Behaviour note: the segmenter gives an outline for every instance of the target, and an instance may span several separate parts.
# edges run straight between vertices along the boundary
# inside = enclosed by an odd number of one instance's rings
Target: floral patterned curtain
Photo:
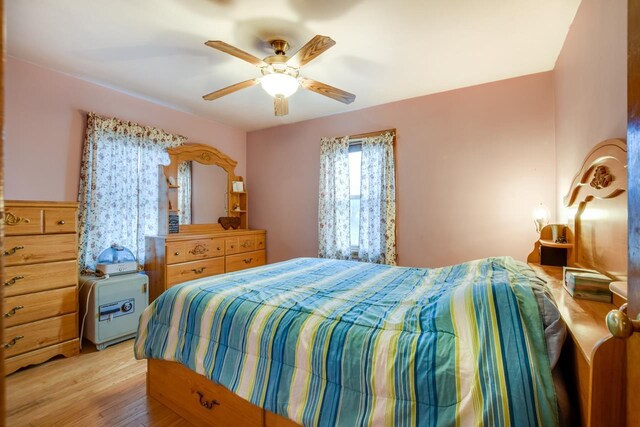
[[[177,173],[178,197],[178,205],[180,224],[191,224],[192,218],[192,161],[184,161],[179,164]]]
[[[89,112],[82,158],[79,190],[80,268],[94,268],[99,254],[115,242],[132,250],[140,264],[144,264],[145,252],[145,235],[156,235],[158,224],[158,183],[159,165],[168,165],[169,159],[165,149],[182,144],[187,138],[170,134],[158,129],[112,118],[104,118]]]
[[[322,138],[321,143],[319,196],[319,257],[325,258],[346,259],[351,258],[350,243],[349,214],[350,199],[349,186],[349,164],[348,157],[349,137],[342,138]]]
[[[361,180],[359,257],[363,261],[396,265],[396,230],[395,226],[396,214],[395,185],[395,173],[393,149],[394,134],[388,132],[383,134],[362,139]]]

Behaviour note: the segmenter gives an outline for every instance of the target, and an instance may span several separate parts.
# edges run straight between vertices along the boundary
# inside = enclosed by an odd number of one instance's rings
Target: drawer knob
[[[18,310],[24,309],[24,307],[25,306],[19,305],[17,306],[16,306],[6,313],[4,315],[5,318],[8,318],[14,316]]]
[[[206,268],[207,267],[203,267],[199,268],[193,269],[192,270],[195,274],[199,274],[203,273]]]
[[[214,409],[214,406],[218,405],[219,407],[220,403],[216,400],[214,399],[210,400],[206,400],[203,393],[199,391],[197,391],[197,393],[199,397],[199,403],[205,408],[210,410]]]
[[[4,281],[4,286],[11,286],[15,284],[18,280],[20,280],[24,279],[24,276],[18,275],[19,276],[15,276],[11,279],[5,282]]]
[[[25,249],[24,248],[24,246],[16,246],[12,248],[4,251],[4,256],[9,256],[14,254],[19,250]]]
[[[174,256],[179,256],[180,254],[179,250],[178,252],[177,250],[174,254]]]
[[[201,255],[206,253],[207,251],[208,253],[208,249],[206,246],[199,244],[198,244],[190,251],[188,252],[192,254],[193,255]]]
[[[243,261],[246,265],[247,264],[251,263],[253,258],[252,257],[248,259],[243,259]]]
[[[10,341],[7,343],[3,345],[4,349],[8,349],[16,345],[16,343],[20,340],[24,338],[25,337],[21,335],[17,335],[19,336],[16,336]]]
[[[230,248],[233,249],[234,249],[234,245],[230,245]]]
[[[219,247],[217,247],[216,250],[219,251],[222,249]]]
[[[63,220],[61,220],[57,222],[59,223],[57,224],[61,225],[65,225],[66,222]]]

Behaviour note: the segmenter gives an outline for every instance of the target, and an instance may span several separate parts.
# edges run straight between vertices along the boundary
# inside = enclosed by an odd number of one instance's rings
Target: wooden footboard
[[[299,427],[299,425],[285,418],[256,406],[231,392],[224,387],[217,384],[178,363],[153,359],[149,359],[147,373],[147,394],[156,399],[188,421],[197,426],[244,427]]]

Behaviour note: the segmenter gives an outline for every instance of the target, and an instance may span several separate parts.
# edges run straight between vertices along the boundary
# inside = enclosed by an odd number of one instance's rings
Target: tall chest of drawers
[[[22,367],[43,362],[60,353],[68,357],[79,354],[78,323],[78,274],[77,203],[59,202],[6,201],[3,219],[5,234],[3,253],[4,268],[3,285],[4,341],[5,373],[9,374]]]
[[[147,236],[146,241],[146,252],[145,271],[149,277],[150,286],[149,301],[153,301],[163,292],[171,286],[187,281],[209,276],[260,266],[266,264],[266,230],[238,230],[236,231],[224,231],[201,234],[192,234],[184,233],[162,236]]]

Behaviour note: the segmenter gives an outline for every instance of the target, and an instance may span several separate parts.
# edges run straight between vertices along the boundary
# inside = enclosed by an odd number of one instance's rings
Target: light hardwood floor
[[[6,426],[187,426],[192,425],[153,399],[146,396],[145,384],[146,361],[136,361],[133,356],[133,340],[129,340],[98,352],[94,346],[85,342],[80,356],[68,358],[58,358],[43,364],[18,371],[6,378]]]

